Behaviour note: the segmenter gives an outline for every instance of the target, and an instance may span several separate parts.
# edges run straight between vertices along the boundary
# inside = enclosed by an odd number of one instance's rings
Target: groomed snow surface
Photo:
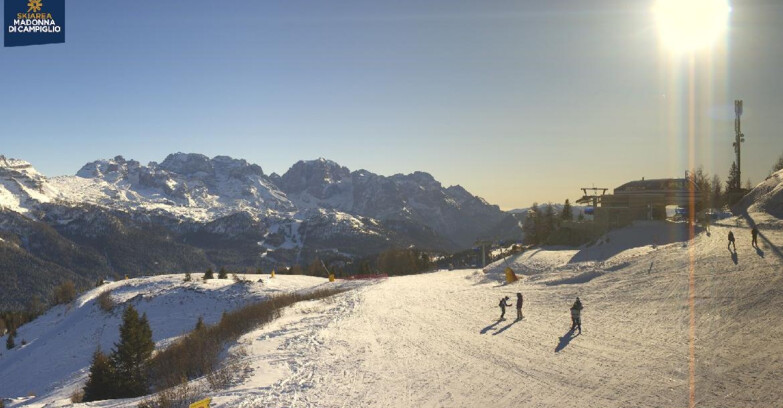
[[[783,371],[783,221],[757,212],[748,218],[726,218],[711,226],[710,232],[698,229],[690,242],[686,224],[659,222],[638,223],[612,233],[588,248],[539,248],[477,270],[445,271],[359,283],[350,291],[329,299],[301,303],[287,309],[279,320],[242,337],[232,349],[244,348],[250,371],[244,379],[225,390],[210,393],[214,407],[563,407],[672,407],[689,405],[689,273],[693,270],[695,295],[695,367],[694,402],[697,407],[783,407],[780,375]],[[214,323],[224,308],[233,308],[250,298],[262,298],[277,290],[298,290],[331,284],[320,278],[279,276],[265,285],[239,286],[227,281],[182,283],[182,274],[117,282],[86,294],[68,309],[62,306],[19,330],[17,344],[26,338],[28,344],[0,356],[0,397],[20,397],[6,406],[65,406],[72,391],[85,381],[90,357],[98,343],[107,351],[116,340],[120,311],[108,317],[92,303],[99,290],[112,289],[119,301],[131,301],[149,316],[158,346],[193,327],[199,314]],[[506,320],[499,321],[499,298],[509,295],[513,304],[516,292],[524,293],[524,319],[516,321],[514,307],[506,311]],[[584,302],[582,335],[569,336],[569,308],[577,295]],[[75,406],[136,406],[138,399],[81,404]],[[760,225],[759,249],[750,247],[750,221]],[[503,270],[507,265],[516,270],[521,281],[503,284]],[[737,254],[726,249],[729,229],[737,236]],[[31,390],[39,397],[24,398]]]

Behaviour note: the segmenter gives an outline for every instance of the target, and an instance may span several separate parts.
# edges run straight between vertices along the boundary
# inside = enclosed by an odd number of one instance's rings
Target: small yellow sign
[[[210,402],[211,402],[211,398],[207,398],[200,401],[195,402],[189,405],[189,408],[209,408]]]

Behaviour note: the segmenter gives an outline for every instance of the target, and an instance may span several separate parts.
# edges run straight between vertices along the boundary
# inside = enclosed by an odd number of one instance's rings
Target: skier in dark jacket
[[[577,297],[575,302],[569,311],[571,311],[572,323],[571,331],[578,328],[580,335],[581,333],[581,311],[583,307],[579,297]]]
[[[517,313],[517,320],[521,320],[523,318],[522,314],[523,298],[522,294],[518,292],[517,295],[516,309]]]
[[[500,310],[501,308],[501,315],[499,320],[503,320],[504,318],[505,312],[505,308],[510,306],[512,305],[505,303],[509,300],[509,296],[504,296],[506,297],[502,298],[499,304]]]
[[[728,236],[728,247],[730,251],[732,249],[730,249],[733,245],[734,251],[735,253],[736,251],[735,238],[733,232],[731,231],[729,231]]]
[[[752,246],[756,248],[758,248],[757,239],[759,232],[757,227],[755,225],[751,231],[752,235]]]

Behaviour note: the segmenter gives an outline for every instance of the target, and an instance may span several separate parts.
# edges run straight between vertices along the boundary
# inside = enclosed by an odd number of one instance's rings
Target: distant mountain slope
[[[142,210],[167,212],[173,216],[200,221],[208,221],[240,211],[262,214],[272,211],[291,211],[296,210],[291,203],[264,174],[260,166],[225,156],[217,156],[212,159],[200,154],[177,153],[170,155],[160,164],[151,161],[147,167],[134,160],[126,160],[121,156],[106,160],[99,160],[85,165],[77,173],[77,177],[59,177],[52,179],[52,183],[61,191],[65,200],[76,203],[88,203],[107,207],[132,211]]]
[[[106,275],[137,276],[178,271],[199,271],[208,267],[269,268],[309,263],[325,251],[354,259],[394,248],[416,247],[424,250],[449,251],[467,248],[489,234],[498,239],[518,239],[514,226],[499,227],[508,215],[460,186],[444,187],[427,172],[383,176],[364,170],[353,171],[327,159],[296,162],[284,175],[266,175],[260,166],[225,156],[209,157],[189,152],[168,155],[161,163],[151,162],[147,165],[119,156],[87,163],[73,176],[47,178],[36,171],[30,163],[0,156],[0,232],[7,242],[20,242],[14,253],[15,273],[31,277],[23,290],[0,300],[0,307],[20,307],[33,285],[29,282],[45,280],[39,287],[50,288],[65,277],[87,285]],[[26,257],[32,257],[41,262],[25,262]]]
[[[437,233],[455,242],[457,246],[464,247],[472,245],[478,235],[500,221],[505,215],[497,206],[491,205],[481,198],[472,195],[459,185],[445,188],[428,173],[418,172],[407,175],[397,174],[389,177],[381,176],[365,170],[351,171],[329,160],[298,161],[276,183],[298,207],[313,207],[333,209],[356,215],[383,220],[409,221],[427,226]]]
[[[46,178],[35,170],[31,164],[23,160],[9,159],[4,156],[0,155],[0,211],[7,210],[22,213],[26,213],[34,209],[37,204],[50,202],[58,196],[57,190],[49,184]]]

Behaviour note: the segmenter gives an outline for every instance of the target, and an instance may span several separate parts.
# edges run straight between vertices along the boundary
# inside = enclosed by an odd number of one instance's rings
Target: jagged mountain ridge
[[[33,292],[44,296],[45,290],[65,279],[77,278],[84,286],[103,276],[134,276],[224,266],[235,268],[269,268],[308,262],[327,253],[353,258],[369,255],[394,247],[414,247],[432,250],[454,250],[470,246],[477,237],[504,218],[504,212],[457,186],[445,188],[428,173],[383,176],[364,170],[352,171],[326,159],[296,162],[284,175],[266,175],[260,166],[225,156],[208,157],[198,154],[177,153],[147,165],[118,156],[85,164],[74,176],[44,177],[25,161],[0,157],[0,251],[5,250],[7,268],[14,269],[13,286],[25,288],[6,299],[5,305],[18,306]]]
[[[168,156],[162,163],[152,162],[145,166],[134,160],[125,160],[121,155],[111,159],[94,161],[83,166],[75,176],[58,177],[51,180],[67,201],[76,203],[85,202],[105,207],[135,210],[162,211],[178,218],[206,222],[238,212],[246,211],[255,215],[266,214],[272,211],[288,212],[296,210],[291,203],[264,174],[260,166],[225,156],[217,156],[211,159],[201,154],[176,153]]]
[[[500,221],[505,215],[497,206],[491,205],[479,197],[473,196],[460,186],[453,186],[445,188],[428,173],[416,172],[407,175],[399,174],[388,177],[377,175],[366,170],[350,171],[334,162],[323,159],[312,161],[298,161],[276,183],[299,208],[326,208],[382,220],[404,220],[426,225],[438,233],[453,240],[460,246],[465,247],[471,245],[479,232]]]
[[[380,220],[408,221],[425,225],[462,247],[471,245],[477,233],[502,219],[504,214],[495,206],[457,186],[445,188],[428,173],[398,174],[388,177],[363,170],[353,171],[332,161],[324,159],[297,162],[282,176],[264,174],[260,166],[225,156],[217,156],[211,159],[201,154],[176,153],[168,156],[161,164],[152,162],[145,166],[134,160],[125,160],[122,156],[88,163],[73,176],[52,178],[50,182],[63,200],[73,203],[88,203],[109,208],[136,211],[167,213],[177,218],[206,223],[239,212],[245,212],[261,218],[270,217],[290,218],[290,214],[308,210],[321,209]]]
[[[504,215],[498,208],[469,193],[460,186],[444,187],[427,173],[417,172],[407,175],[398,174],[388,177],[375,174],[366,170],[352,171],[334,162],[323,159],[296,162],[283,176],[266,176],[260,166],[225,156],[217,156],[212,159],[200,154],[171,154],[160,164],[153,162],[146,166],[119,156],[86,164],[74,177],[57,177],[53,182],[65,201],[83,202],[116,209],[167,213],[178,218],[206,223],[239,212],[245,212],[259,218],[293,218],[293,214],[322,209],[328,212],[344,213],[356,217],[367,217],[380,221],[404,221],[424,225],[460,247],[470,246],[478,233],[502,219]]]

